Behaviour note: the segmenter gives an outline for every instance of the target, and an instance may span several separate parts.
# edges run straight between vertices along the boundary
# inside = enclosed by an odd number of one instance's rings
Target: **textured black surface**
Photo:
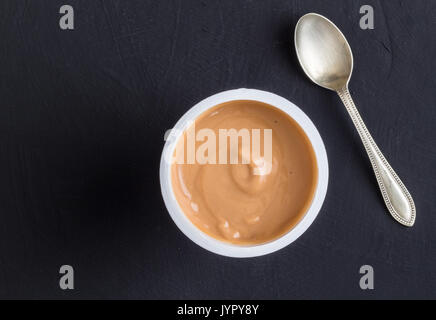
[[[436,0],[409,1],[233,0],[173,1],[1,0],[0,9],[0,298],[334,298],[436,298],[436,134],[434,129],[436,114]],[[238,260],[210,254],[189,241],[172,222],[161,199],[158,172],[164,132],[196,102],[216,92],[239,87],[258,88],[276,93],[294,102],[313,120],[325,141],[330,163],[329,189],[323,208],[314,224],[297,242],[274,254],[254,259]],[[379,145],[415,199],[418,219],[414,228],[407,229],[394,222],[385,209],[365,153],[344,108],[335,94],[311,84],[301,72],[291,48],[291,33],[299,16],[312,10],[330,18],[345,32],[354,52],[355,68],[350,88],[363,117]],[[75,269],[76,290],[64,292],[58,288],[59,266],[70,263]],[[359,267],[369,263],[375,268],[375,290],[370,292],[359,289]],[[61,4],[71,4],[75,10],[75,31],[63,31],[58,27]],[[369,3],[375,8],[375,30],[364,31],[359,28],[359,7]]]

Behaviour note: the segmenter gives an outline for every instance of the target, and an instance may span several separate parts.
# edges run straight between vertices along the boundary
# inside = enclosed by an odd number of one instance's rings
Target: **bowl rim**
[[[163,150],[160,163],[160,178],[161,192],[166,207],[172,219],[177,226],[188,238],[201,247],[216,254],[229,257],[242,258],[261,256],[277,251],[289,245],[301,236],[310,226],[318,215],[326,196],[328,184],[329,171],[327,153],[322,138],[310,118],[298,107],[288,100],[273,93],[261,90],[241,88],[221,92],[213,95],[199,102],[186,112],[178,121],[167,138]],[[316,190],[311,204],[300,222],[285,234],[276,239],[266,243],[253,245],[237,245],[221,241],[208,235],[195,226],[183,212],[176,199],[173,191],[171,179],[171,164],[168,160],[172,156],[179,137],[200,114],[217,105],[234,100],[252,100],[266,103],[283,111],[295,120],[305,132],[313,147],[318,167],[318,178]]]

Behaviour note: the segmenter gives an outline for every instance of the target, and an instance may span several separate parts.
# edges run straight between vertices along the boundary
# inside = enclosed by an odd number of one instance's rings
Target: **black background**
[[[174,1],[82,0],[43,1],[1,0],[0,10],[0,298],[205,298],[245,299],[334,298],[436,298],[436,149],[435,117],[436,113],[436,0],[409,1],[233,0]],[[161,198],[158,171],[164,133],[195,103],[214,93],[241,87],[263,89],[280,95],[295,103],[313,120],[325,142],[329,158],[330,178],[328,193],[322,210],[312,227],[296,242],[279,252],[263,257],[239,260],[211,254],[192,243],[176,227],[168,215]],[[408,229],[393,221],[385,208],[364,150],[339,98],[335,94],[309,83],[299,68],[292,47],[294,26],[300,16],[311,11],[326,15],[343,30],[353,49],[356,64],[350,88],[363,117],[380,147],[414,197],[417,209],[417,220],[414,228]],[[68,3],[75,8],[75,31],[64,31],[59,28],[59,7]],[[375,272],[375,291],[362,291],[359,287],[359,267],[365,264],[373,265]],[[75,291],[59,290],[59,269],[65,263],[75,268]],[[359,8],[365,4],[373,5],[375,12],[375,30],[361,30]]]

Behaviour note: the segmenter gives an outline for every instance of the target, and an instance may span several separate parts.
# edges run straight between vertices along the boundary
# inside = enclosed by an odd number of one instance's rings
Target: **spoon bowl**
[[[305,72],[312,81],[325,88],[336,91],[348,85],[352,73],[353,65],[353,57],[351,49],[345,37],[339,29],[328,19],[316,13],[310,13],[305,15],[299,20],[295,29],[295,45],[298,59]]]

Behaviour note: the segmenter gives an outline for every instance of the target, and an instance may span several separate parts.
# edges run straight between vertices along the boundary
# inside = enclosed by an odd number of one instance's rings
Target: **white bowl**
[[[307,230],[319,213],[326,195],[328,183],[328,161],[324,144],[316,128],[310,119],[295,105],[289,101],[275,94],[255,89],[237,89],[218,93],[201,101],[184,114],[174,127],[165,144],[160,165],[160,179],[162,195],[166,206],[174,222],[185,235],[199,246],[209,251],[220,255],[232,257],[253,257],[268,254],[283,248],[293,242]],[[171,164],[169,160],[174,152],[177,141],[181,135],[198,116],[207,110],[219,104],[234,100],[253,100],[269,104],[285,112],[300,125],[310,140],[316,156],[318,171],[318,179],[317,186],[313,200],[305,215],[296,226],[279,238],[263,244],[255,245],[235,245],[218,240],[206,234],[196,227],[186,216],[180,207],[174,195],[171,180]]]

